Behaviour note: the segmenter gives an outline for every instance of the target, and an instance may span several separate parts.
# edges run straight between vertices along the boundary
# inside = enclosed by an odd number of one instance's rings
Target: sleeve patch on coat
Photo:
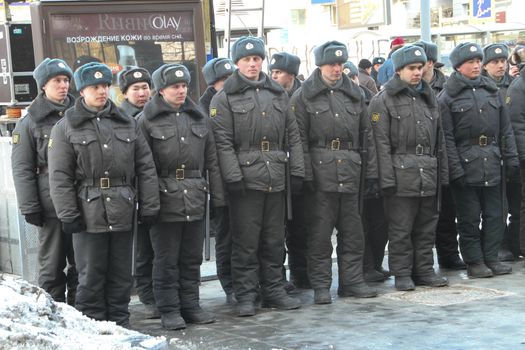
[[[12,137],[12,143],[14,144],[18,144],[20,140],[20,135],[18,134],[13,134]]]
[[[52,147],[53,140],[54,139],[50,138],[48,144],[48,149],[51,149]]]
[[[210,113],[210,117],[212,118],[216,117],[217,113],[217,109],[215,108],[211,108]]]
[[[371,121],[375,123],[377,123],[380,119],[380,114],[378,113],[373,113],[371,116]]]
[[[511,97],[509,96],[507,96],[505,102],[506,104],[510,104],[511,100]]]

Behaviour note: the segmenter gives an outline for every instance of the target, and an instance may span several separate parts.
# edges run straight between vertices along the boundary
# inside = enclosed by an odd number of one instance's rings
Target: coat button
[[[165,136],[161,136],[161,139],[165,139]]]
[[[268,188],[269,191],[272,191],[272,187],[270,185]]]
[[[168,192],[167,189],[164,189],[164,192],[167,193]]]
[[[110,196],[109,198],[108,196],[106,199],[107,202],[110,202],[111,200]]]
[[[186,139],[183,137],[181,137],[181,141],[184,141]]]
[[[177,111],[176,116],[179,116],[181,114],[178,112]]]
[[[244,113],[247,111],[244,109],[241,111]]]
[[[109,175],[109,171],[105,171],[104,173],[105,175]]]
[[[266,164],[270,164],[270,161],[266,161]]]
[[[263,115],[261,116],[265,116],[266,114],[267,113],[263,111],[261,114]]]
[[[185,164],[182,164],[181,167],[183,169],[185,169]]]
[[[314,113],[317,115],[320,113],[317,111]]]
[[[424,195],[424,191],[422,191],[420,193],[422,197]]]
[[[485,157],[484,160],[485,161],[489,160]]]
[[[97,117],[97,121],[100,121],[100,119],[101,118]]]
[[[423,168],[418,169],[420,170],[420,173],[423,173],[424,169],[423,171]]]
[[[401,165],[401,168],[404,169],[404,165]]]
[[[204,190],[208,190],[207,189],[206,185],[205,187],[203,187]]]
[[[319,164],[322,164],[322,161],[319,161]]]
[[[63,116],[63,112],[59,112],[58,114],[59,116]]]
[[[45,133],[44,138],[48,138],[48,135],[46,134]]]
[[[186,218],[189,222],[190,219],[190,216],[188,216],[190,215],[186,216]]]
[[[130,139],[128,137],[127,140],[126,138],[127,142],[130,142]]]
[[[339,183],[339,187],[343,187],[343,183]]]
[[[109,230],[113,230],[113,227],[111,225],[107,228],[109,228]]]
[[[84,140],[83,139],[82,144],[86,144],[86,141]]]
[[[420,124],[422,122],[419,120],[417,120],[417,124]]]
[[[340,159],[337,160],[338,163],[342,163],[342,160]]]
[[[182,192],[185,194],[189,193],[188,192],[186,189]]]
[[[263,136],[263,140],[266,140],[268,138],[265,136]]]
[[[104,149],[105,148],[108,148],[108,145],[107,144],[103,144]]]
[[[256,92],[259,92],[259,88],[256,88]]]
[[[251,163],[248,161],[246,161],[246,164],[249,165]]]
[[[476,91],[476,89],[474,88],[471,90]]]
[[[336,112],[335,117],[339,117],[339,114],[337,113]]]
[[[481,109],[478,111],[481,113],[484,111]]]
[[[333,94],[335,92],[332,90],[330,90],[330,93]]]
[[[465,162],[468,162],[470,160],[466,159],[465,158]]]
[[[87,202],[90,202],[90,199],[87,199]]]
[[[487,187],[489,183],[486,181],[485,184]]]

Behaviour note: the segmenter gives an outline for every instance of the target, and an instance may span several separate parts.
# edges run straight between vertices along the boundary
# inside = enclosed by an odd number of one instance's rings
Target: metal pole
[[[264,18],[265,6],[265,2],[266,1],[262,0],[261,5],[261,20],[260,25],[258,29],[258,37],[262,38],[266,43],[266,41],[264,37]]]
[[[431,30],[430,15],[430,0],[421,0],[421,11],[420,15],[421,31],[421,39],[425,41],[431,41],[431,35],[430,28]]]
[[[224,34],[224,44],[226,45],[226,49],[227,57],[230,57],[230,51],[231,45],[230,47],[231,35],[231,0],[227,0],[229,1],[226,1],[226,9],[227,23]]]

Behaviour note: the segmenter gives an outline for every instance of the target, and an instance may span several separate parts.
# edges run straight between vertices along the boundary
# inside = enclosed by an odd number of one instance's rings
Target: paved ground
[[[513,264],[514,274],[485,279],[469,280],[466,276],[466,271],[441,271],[451,282],[450,287],[440,288],[419,287],[413,292],[396,292],[392,278],[382,284],[375,284],[381,291],[380,297],[369,299],[337,298],[337,279],[332,286],[333,305],[313,305],[313,290],[301,290],[295,295],[303,301],[303,306],[300,310],[282,311],[267,309],[257,309],[257,316],[246,318],[235,317],[235,308],[226,305],[218,280],[209,281],[202,284],[201,292],[202,306],[217,314],[217,323],[203,326],[190,326],[184,331],[168,331],[161,329],[160,320],[141,320],[141,304],[134,297],[130,306],[132,314],[132,328],[151,335],[163,335],[171,342],[170,349],[381,349],[525,349],[525,270],[523,260]],[[203,269],[213,269],[213,263],[206,263]],[[336,264],[333,276],[337,277]]]

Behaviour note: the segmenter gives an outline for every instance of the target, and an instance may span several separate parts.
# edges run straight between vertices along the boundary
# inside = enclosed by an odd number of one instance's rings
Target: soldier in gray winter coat
[[[444,90],[439,96],[439,100],[446,140],[451,188],[457,211],[457,226],[460,238],[460,250],[467,267],[468,276],[472,278],[488,277],[512,272],[511,266],[503,264],[498,260],[498,251],[503,235],[503,229],[506,222],[506,212],[503,207],[502,175],[505,171],[510,178],[519,171],[515,142],[507,110],[504,106],[496,84],[491,80],[481,75],[481,63],[483,59],[483,52],[476,43],[462,43],[451,52],[450,59],[455,71],[446,82]],[[483,235],[480,229],[480,214],[482,219]],[[506,169],[500,167],[502,158]]]
[[[314,292],[314,303],[325,304],[331,303],[330,289],[332,281],[332,244],[331,237],[335,227],[337,231],[337,247],[339,278],[338,294],[342,296],[373,297],[377,295],[376,291],[365,284],[363,276],[364,235],[358,206],[362,158],[360,152],[363,138],[367,139],[368,166],[365,170],[367,179],[377,179],[377,167],[375,150],[364,99],[358,85],[353,83],[343,71],[343,65],[348,57],[346,45],[336,41],[329,41],[315,49],[315,62],[318,67],[293,96],[291,104],[299,125],[303,145],[305,164],[305,183],[304,190],[306,195],[308,224],[308,276]]]
[[[389,270],[395,277],[396,289],[405,291],[415,289],[415,285],[426,285],[435,287],[448,285],[447,279],[438,276],[433,269],[433,256],[434,234],[438,218],[438,210],[436,197],[441,183],[447,183],[446,153],[442,151],[444,147],[438,106],[435,95],[428,83],[422,79],[422,70],[426,60],[426,56],[422,48],[415,46],[405,46],[392,54],[392,60],[396,73],[385,85],[383,90],[371,100],[369,114],[372,122],[378,157],[380,187],[385,195],[385,206],[389,228]]]
[[[232,265],[234,292],[238,299],[238,316],[251,316],[255,314],[255,301],[259,285],[265,306],[283,309],[294,309],[300,307],[300,301],[287,295],[281,280],[282,259],[284,252],[284,216],[285,162],[290,161],[292,190],[301,188],[304,175],[304,165],[299,135],[295,118],[288,113],[288,96],[280,86],[261,71],[265,52],[263,40],[252,37],[244,37],[237,40],[232,47],[232,58],[238,68],[225,82],[223,90],[212,99],[210,110],[222,175],[229,195],[230,214],[233,244]],[[285,133],[291,150],[289,160],[285,151]]]
[[[13,132],[12,164],[13,176],[19,207],[27,222],[38,227],[38,237],[39,241],[38,254],[39,269],[38,284],[57,301],[66,302],[66,285],[67,287],[67,303],[74,306],[76,289],[78,282],[71,236],[64,233],[50,197],[48,169],[48,143],[52,128],[63,116],[66,110],[74,104],[74,97],[68,93],[69,85],[73,73],[63,60],[47,58],[36,67],[33,75],[41,91],[29,107],[27,116],[20,120]],[[67,264],[67,274],[63,273]]]
[[[210,125],[210,121],[187,95],[190,73],[185,66],[178,64],[165,64],[156,70],[152,76],[156,92],[151,101],[146,104],[142,113],[139,117],[139,122],[145,137],[151,148],[158,176],[160,201],[160,212],[157,221],[149,231],[154,252],[153,271],[153,288],[157,307],[161,314],[161,322],[165,329],[182,329],[189,323],[203,324],[214,322],[215,317],[201,308],[199,302],[200,269],[204,237],[204,221],[206,196],[211,192],[211,205],[215,207],[225,206],[222,184],[213,134]],[[206,170],[209,174],[209,184],[205,181]]]
[[[153,222],[158,214],[159,206],[157,178],[150,150],[135,119],[124,115],[108,97],[109,87],[112,80],[111,70],[102,63],[88,63],[75,70],[74,79],[81,96],[52,130],[49,145],[49,170],[51,196],[65,233],[72,234],[79,277],[76,300],[76,308],[86,315],[97,320],[109,320],[123,326],[129,326],[129,304],[132,285],[131,263],[132,255],[132,221],[137,196],[139,205],[139,218],[143,223]],[[133,185],[137,177],[138,189]]]

